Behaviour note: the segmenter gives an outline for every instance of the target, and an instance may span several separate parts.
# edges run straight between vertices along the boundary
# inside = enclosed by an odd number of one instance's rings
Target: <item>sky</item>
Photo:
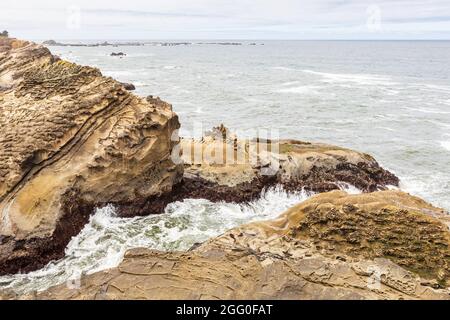
[[[216,0],[80,0],[76,1],[50,0],[3,0],[0,6],[0,30],[7,29],[13,37],[34,40],[138,40],[213,39],[268,40],[272,39],[287,40],[337,40],[346,39],[355,40],[388,39],[422,39],[426,40],[439,39],[450,40],[450,0],[347,0]]]

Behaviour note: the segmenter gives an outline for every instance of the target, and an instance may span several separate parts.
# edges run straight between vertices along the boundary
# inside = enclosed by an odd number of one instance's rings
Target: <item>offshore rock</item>
[[[449,299],[450,234],[448,214],[428,204],[420,199],[398,191],[383,191],[370,194],[350,195],[340,190],[315,196],[289,210],[274,221],[254,223],[236,228],[217,238],[211,240],[188,252],[165,253],[146,249],[133,249],[126,254],[122,263],[116,268],[82,277],[79,288],[69,288],[64,284],[51,288],[43,293],[18,298],[35,299],[384,299]]]
[[[181,180],[183,167],[173,163],[170,156],[178,141],[172,141],[172,135],[179,127],[178,117],[173,113],[170,105],[158,99],[147,100],[130,94],[119,82],[103,76],[98,69],[77,65],[60,59],[52,55],[47,48],[33,43],[9,38],[0,38],[0,274],[32,271],[63,255],[64,249],[70,239],[78,233],[87,221],[94,207],[108,203],[119,204],[132,201],[137,198],[158,198],[170,193],[174,184]]]

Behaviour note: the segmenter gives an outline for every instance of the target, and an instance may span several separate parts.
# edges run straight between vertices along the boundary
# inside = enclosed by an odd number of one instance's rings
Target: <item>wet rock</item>
[[[122,52],[119,52],[117,53],[114,52],[109,55],[112,56],[122,57],[126,56],[126,54]]]

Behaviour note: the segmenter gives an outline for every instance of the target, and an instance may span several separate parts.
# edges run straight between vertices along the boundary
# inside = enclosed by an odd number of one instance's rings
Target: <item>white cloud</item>
[[[3,4],[0,13],[0,28],[8,29],[12,35],[23,38],[36,39],[201,39],[209,38],[228,39],[361,39],[383,38],[387,39],[432,38],[450,39],[450,2],[446,0],[407,0],[387,1],[353,0],[349,1],[337,0],[238,0],[130,0],[126,1],[94,0],[76,0],[64,3],[57,0],[47,0],[33,1],[17,0]],[[370,16],[369,7],[379,8],[381,28],[370,28],[367,23]],[[68,8],[79,7],[81,13],[79,28],[67,23],[74,11]]]

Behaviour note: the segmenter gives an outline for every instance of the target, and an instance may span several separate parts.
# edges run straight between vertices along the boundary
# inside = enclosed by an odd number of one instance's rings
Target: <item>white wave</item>
[[[156,55],[152,53],[127,53],[127,57],[130,58],[136,58],[140,57],[138,58],[145,57],[153,57]]]
[[[56,262],[52,262],[42,269],[28,274],[0,277],[0,289],[10,289],[20,293],[44,290],[51,286],[66,282],[81,274],[88,274],[117,266],[122,259],[125,252],[130,248],[143,247],[165,251],[186,250],[196,243],[200,243],[217,236],[232,228],[252,221],[273,219],[292,206],[307,199],[311,195],[305,192],[289,193],[278,187],[264,192],[258,200],[246,205],[225,203],[215,203],[205,200],[188,200],[173,203],[167,206],[164,214],[126,219],[116,217],[114,207],[108,206],[97,210],[80,234],[73,238],[66,249],[64,258]]]
[[[167,70],[171,70],[180,68],[179,66],[169,65],[165,65],[167,66],[163,66],[163,69]]]
[[[129,71],[122,71],[118,70],[120,71],[103,71],[103,74],[106,76],[114,78],[128,77],[132,77],[134,74],[133,72]]]
[[[276,90],[276,92],[282,93],[286,93],[305,94],[316,94],[320,93],[317,91],[321,88],[318,86],[314,86],[304,85],[306,86],[301,86],[286,88]]]
[[[402,190],[397,186],[391,185],[387,185],[386,188],[389,190]]]
[[[450,151],[450,141],[441,141],[440,144],[442,147],[448,151]]]
[[[324,79],[321,81],[328,83],[355,83],[361,85],[393,85],[398,84],[389,77],[369,74],[340,74],[319,72],[311,70],[301,70],[302,72],[319,76],[320,76]]]

